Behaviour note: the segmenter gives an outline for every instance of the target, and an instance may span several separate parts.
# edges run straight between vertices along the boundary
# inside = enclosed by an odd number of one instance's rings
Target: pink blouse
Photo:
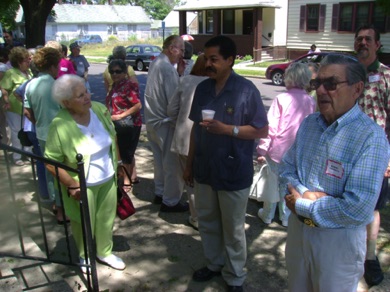
[[[298,128],[305,117],[315,111],[315,100],[302,89],[293,88],[284,93],[278,94],[273,101],[267,115],[269,123],[269,132],[267,138],[260,139],[257,149],[258,155],[263,156],[268,155],[271,159],[277,163],[280,163],[285,152],[290,148],[294,141]]]

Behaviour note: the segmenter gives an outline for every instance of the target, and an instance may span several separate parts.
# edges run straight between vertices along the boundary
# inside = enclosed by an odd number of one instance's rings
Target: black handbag
[[[25,131],[24,133],[23,124],[23,118],[24,106],[22,106],[21,123],[21,128],[18,133],[18,138],[20,141],[21,145],[25,147],[29,147],[33,145],[33,144],[28,137],[27,133]]]
[[[133,215],[136,211],[134,206],[128,194],[124,191],[123,187],[125,186],[124,181],[124,177],[118,177],[117,192],[117,214],[120,219],[123,220]],[[129,180],[130,181],[131,181],[130,176],[126,168],[122,165],[123,173],[123,174],[128,176]]]
[[[129,115],[119,120],[113,121],[114,124],[116,128],[121,128],[133,126],[134,124],[132,117],[132,115]]]

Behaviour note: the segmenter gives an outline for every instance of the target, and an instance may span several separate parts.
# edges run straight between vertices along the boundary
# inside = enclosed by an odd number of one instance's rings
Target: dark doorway
[[[243,34],[246,35],[251,35],[253,32],[253,11],[251,10],[244,10],[243,13]]]

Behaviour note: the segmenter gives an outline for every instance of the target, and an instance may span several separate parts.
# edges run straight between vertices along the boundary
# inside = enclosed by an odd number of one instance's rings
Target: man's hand
[[[389,178],[390,176],[390,166],[389,164],[385,172],[384,177]]]
[[[193,187],[194,186],[194,182],[193,178],[192,169],[187,167],[186,167],[183,173],[183,177],[184,181],[189,187]]]
[[[289,184],[288,187],[288,192],[289,192],[285,197],[285,201],[287,206],[291,211],[292,213],[296,214],[295,205],[297,199],[301,198],[301,196],[298,192],[293,186]]]
[[[207,132],[214,134],[223,135],[231,135],[232,133],[232,129],[231,131],[232,126],[231,125],[227,125],[217,120],[211,119],[207,119],[200,122],[200,126],[204,127],[205,128]]]
[[[112,121],[117,121],[122,119],[121,115],[117,114],[119,115],[112,115],[111,117]]]
[[[309,199],[313,201],[314,201],[324,196],[327,196],[327,194],[323,192],[315,192],[307,191],[303,194],[302,198]]]

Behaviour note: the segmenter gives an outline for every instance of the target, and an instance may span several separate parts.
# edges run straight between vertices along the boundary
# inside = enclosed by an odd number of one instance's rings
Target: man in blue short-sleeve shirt
[[[243,291],[242,286],[246,276],[244,269],[246,258],[245,219],[246,207],[253,176],[253,161],[254,139],[266,137],[268,133],[268,123],[266,114],[259,92],[253,83],[238,75],[232,70],[236,54],[236,48],[234,42],[226,36],[218,36],[209,40],[205,45],[204,55],[206,60],[206,69],[210,78],[200,83],[196,89],[189,119],[194,120],[187,166],[183,177],[188,185],[195,182],[196,209],[198,213],[199,229],[207,262],[207,266],[196,271],[193,276],[194,281],[206,281],[221,273],[228,286],[228,291]],[[214,119],[202,119],[202,113],[204,109],[215,110]]]

